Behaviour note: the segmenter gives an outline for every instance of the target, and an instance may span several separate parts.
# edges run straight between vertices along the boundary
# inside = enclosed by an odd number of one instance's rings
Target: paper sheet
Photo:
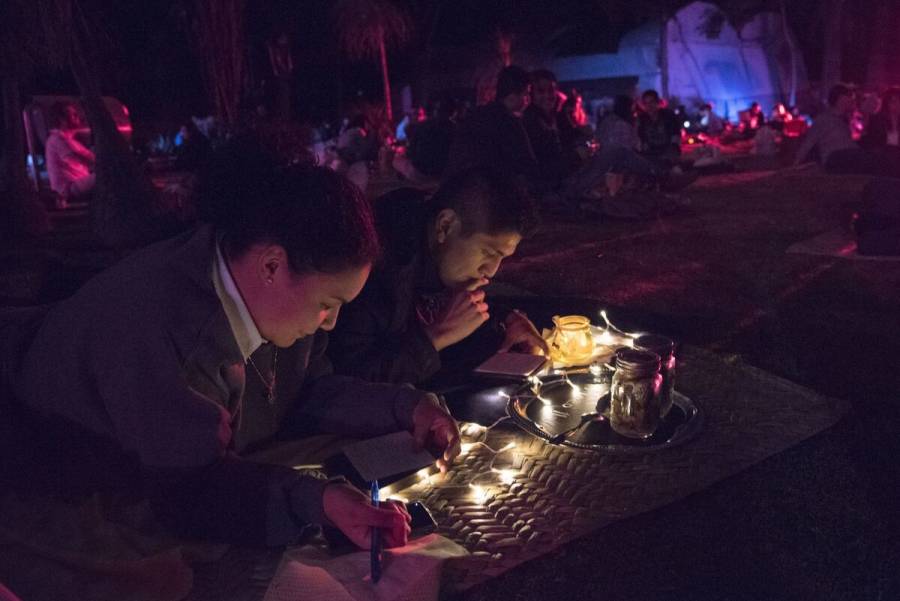
[[[267,591],[264,601],[428,601],[438,599],[442,563],[448,558],[466,556],[467,550],[437,533],[410,542],[406,547],[384,550],[383,576],[377,585],[371,582],[369,571],[369,554],[366,550],[330,558],[323,550],[313,547],[303,547],[286,552],[281,564]]]
[[[543,366],[547,359],[542,356],[529,354],[509,352],[502,352],[492,356],[474,369],[475,372],[480,373],[504,376],[523,377],[531,375]]]
[[[354,443],[343,448],[343,452],[357,471],[365,481],[369,482],[407,472],[414,471],[433,464],[436,460],[430,453],[425,450],[416,451],[414,437],[408,432],[402,431],[383,436],[369,439]]]

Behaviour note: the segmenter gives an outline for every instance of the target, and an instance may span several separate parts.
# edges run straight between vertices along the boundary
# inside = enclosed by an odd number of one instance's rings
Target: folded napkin
[[[383,554],[383,568],[381,580],[377,584],[371,583],[369,551],[362,551],[331,557],[320,547],[308,546],[287,550],[263,601],[295,601],[300,598],[306,601],[422,601],[437,600],[439,591],[442,565],[449,558],[466,556],[468,552],[463,547],[440,535],[433,534],[412,541],[404,547],[385,550]]]

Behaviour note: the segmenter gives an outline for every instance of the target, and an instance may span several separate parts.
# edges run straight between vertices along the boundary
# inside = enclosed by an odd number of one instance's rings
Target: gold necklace
[[[248,360],[250,364],[256,372],[267,392],[266,399],[269,404],[273,406],[276,395],[276,390],[275,390],[277,375],[276,371],[277,367],[277,352],[278,348],[276,347],[273,353],[272,377],[270,381],[265,378],[251,357],[248,356]]]

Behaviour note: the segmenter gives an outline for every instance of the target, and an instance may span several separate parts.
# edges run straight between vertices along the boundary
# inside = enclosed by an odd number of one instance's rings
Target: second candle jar
[[[657,428],[661,419],[662,387],[663,380],[660,371],[660,356],[648,351],[629,349],[622,349],[616,353],[616,368],[611,385],[609,418],[611,428],[617,433],[628,438],[646,439],[653,435]]]
[[[663,379],[662,387],[661,416],[665,417],[669,412],[672,406],[677,364],[675,353],[675,344],[673,340],[664,336],[653,334],[644,334],[634,339],[634,348],[655,353],[660,357],[660,373]]]

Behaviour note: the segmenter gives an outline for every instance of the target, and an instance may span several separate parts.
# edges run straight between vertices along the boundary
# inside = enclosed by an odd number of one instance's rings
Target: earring
[[[266,282],[267,285],[272,285],[274,280],[271,277],[267,279]]]

